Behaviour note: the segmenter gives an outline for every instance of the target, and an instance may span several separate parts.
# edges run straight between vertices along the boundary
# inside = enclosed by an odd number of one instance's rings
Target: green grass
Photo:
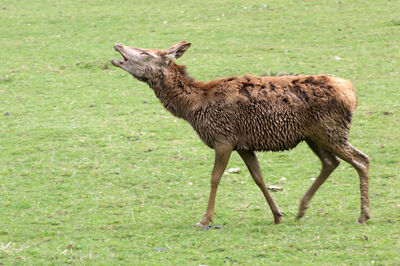
[[[399,13],[400,3],[396,1],[133,1],[6,1],[0,3],[0,265],[80,264],[183,265],[259,264],[390,265],[399,264],[400,234],[400,139]],[[371,157],[370,188],[372,218],[365,226],[356,223],[359,213],[359,181],[354,169],[344,162],[317,193],[306,216],[300,222],[294,219],[300,199],[320,169],[320,163],[304,143],[290,152],[258,154],[266,183],[283,186],[283,191],[272,194],[285,214],[283,223],[276,226],[266,203],[237,154],[233,155],[228,167],[242,167],[242,173],[225,175],[219,187],[214,224],[224,226],[219,230],[203,230],[192,225],[201,220],[207,201],[214,153],[202,143],[188,124],[175,118],[164,110],[150,89],[109,64],[109,58],[120,56],[112,49],[115,42],[144,48],[166,48],[182,39],[194,43],[179,63],[186,64],[191,75],[199,80],[250,73],[330,73],[350,80],[357,86],[359,101],[351,132],[351,143]],[[288,178],[280,185],[281,177]]]

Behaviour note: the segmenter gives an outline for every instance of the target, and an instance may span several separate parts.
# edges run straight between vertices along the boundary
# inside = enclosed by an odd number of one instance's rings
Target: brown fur
[[[368,157],[351,146],[347,141],[352,117],[357,105],[356,93],[354,87],[349,81],[326,75],[259,77],[251,75],[236,76],[215,80],[205,83],[196,81],[188,76],[184,66],[177,65],[170,58],[179,58],[191,44],[182,42],[165,51],[128,48],[117,49],[126,57],[129,51],[134,59],[145,66],[129,66],[129,57],[126,63],[118,61],[122,66],[114,61],[113,64],[125,69],[137,78],[148,83],[166,109],[176,116],[188,121],[206,145],[216,150],[216,159],[212,177],[212,188],[206,214],[200,225],[208,225],[213,212],[217,186],[232,150],[237,150],[249,168],[252,176],[263,192],[272,210],[276,222],[281,222],[281,212],[266,190],[254,151],[280,151],[292,149],[301,141],[306,141],[311,148],[321,160],[323,166],[320,175],[303,198],[300,207],[298,217],[303,215],[313,194],[339,163],[337,156],[352,164],[359,172],[361,184],[362,212],[359,222],[365,222],[369,217],[368,180]],[[156,59],[138,59],[137,51],[147,51],[155,55]]]

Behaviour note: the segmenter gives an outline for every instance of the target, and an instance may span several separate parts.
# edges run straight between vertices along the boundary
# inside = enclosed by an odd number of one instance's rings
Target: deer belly
[[[214,148],[216,141],[230,143],[234,146],[234,150],[274,151],[279,151],[291,149],[304,139],[304,127],[294,113],[281,111],[281,112],[260,111],[260,105],[257,110],[251,110],[256,108],[242,108],[238,109],[236,105],[230,108],[226,108],[216,109],[218,108],[197,110],[188,120],[203,142],[209,147]]]

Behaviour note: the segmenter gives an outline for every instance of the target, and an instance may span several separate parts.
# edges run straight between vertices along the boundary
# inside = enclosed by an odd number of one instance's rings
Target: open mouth
[[[120,53],[123,59],[124,60],[121,60],[111,59],[111,63],[115,66],[119,66],[118,67],[122,65],[123,63],[128,61],[127,57],[125,56],[121,50],[122,46],[118,44],[115,44],[114,47],[114,49]]]

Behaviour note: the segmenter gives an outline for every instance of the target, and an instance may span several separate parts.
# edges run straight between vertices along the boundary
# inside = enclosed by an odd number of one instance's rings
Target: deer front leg
[[[197,226],[206,227],[212,219],[214,211],[215,201],[218,185],[221,179],[223,173],[226,168],[230,156],[232,151],[232,145],[219,143],[215,148],[215,160],[213,169],[211,177],[211,189],[208,203],[207,207],[206,212],[201,222],[197,223]]]
[[[278,206],[275,202],[271,195],[270,195],[264,182],[260,167],[258,161],[257,157],[254,151],[238,151],[239,154],[247,166],[253,179],[259,188],[260,188],[264,195],[267,201],[274,216],[274,222],[277,224],[282,222],[282,214]]]

